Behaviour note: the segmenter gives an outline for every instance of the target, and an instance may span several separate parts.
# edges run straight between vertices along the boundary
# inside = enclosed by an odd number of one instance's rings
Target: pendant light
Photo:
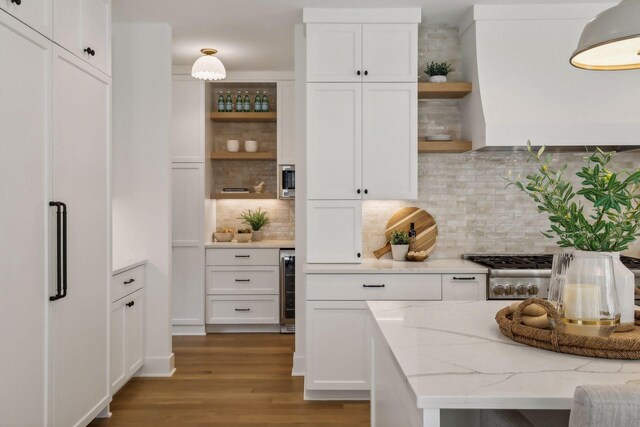
[[[620,4],[604,11],[591,20],[584,28],[577,48],[570,59],[571,64],[579,68],[591,70],[621,70],[640,69],[640,0],[623,0]]]
[[[208,80],[220,80],[226,78],[226,71],[224,66],[220,60],[213,55],[217,53],[217,49],[204,48],[206,49],[201,49],[203,56],[197,59],[192,68],[192,76],[199,79]]]

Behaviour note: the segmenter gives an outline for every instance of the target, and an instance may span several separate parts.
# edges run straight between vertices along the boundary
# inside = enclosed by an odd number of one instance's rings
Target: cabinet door
[[[417,82],[418,36],[418,29],[417,24],[363,24],[362,54],[363,82]]]
[[[204,162],[204,139],[205,111],[204,100],[205,90],[204,83],[187,76],[174,76],[172,83],[172,105],[171,138],[172,162]]]
[[[482,274],[447,274],[442,276],[442,300],[447,301],[481,301],[486,300],[486,290],[487,286],[486,275]]]
[[[143,290],[139,290],[123,299],[126,300],[125,307],[125,371],[128,379],[143,365],[144,341],[144,297]]]
[[[364,198],[373,199],[404,199],[413,200],[417,199],[418,162],[417,145],[417,85],[413,83],[377,83],[363,85],[363,176]]]
[[[53,79],[53,199],[66,203],[68,209],[67,222],[67,262],[68,292],[65,298],[50,303],[52,336],[52,385],[54,425],[66,426],[84,423],[100,405],[106,404],[110,397],[108,354],[108,323],[110,304],[108,288],[111,278],[109,169],[110,145],[110,79],[62,48],[54,46]]]
[[[362,78],[362,24],[307,24],[306,28],[307,48],[307,82],[360,82]]]
[[[115,394],[127,380],[128,375],[125,363],[126,348],[125,337],[125,319],[126,299],[123,298],[111,304],[110,331],[110,375],[111,393]]]
[[[307,312],[307,368],[305,378],[305,389],[310,390],[366,390],[370,388],[369,371],[370,363],[367,309],[365,301],[311,301],[306,303]]]
[[[317,83],[307,85],[307,199],[361,199],[362,165],[362,83]]]
[[[360,263],[362,256],[362,232],[361,228],[362,216],[362,201],[313,201],[309,200],[307,204],[308,215],[307,224],[307,263]]]
[[[295,165],[295,93],[295,83],[292,81],[277,82],[277,156],[279,165]]]
[[[0,289],[0,338],[3,345],[1,353],[0,378],[4,386],[0,387],[0,426],[34,426],[45,425],[45,362],[48,295],[46,265],[48,193],[46,185],[49,181],[46,173],[51,137],[51,66],[52,44],[38,33],[4,12],[0,11],[0,110],[0,197],[4,206],[0,211],[0,270],[2,274]]]
[[[4,10],[32,28],[51,39],[52,34],[53,20],[52,18],[53,0],[24,0],[20,1],[12,0],[0,0],[0,9]]]

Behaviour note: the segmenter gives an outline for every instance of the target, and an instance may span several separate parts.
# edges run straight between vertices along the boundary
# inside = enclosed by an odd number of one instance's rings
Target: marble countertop
[[[270,249],[291,248],[295,248],[295,240],[264,240],[256,242],[252,241],[244,243],[239,243],[235,240],[230,242],[209,242],[205,243],[205,248],[231,248],[235,249],[240,248],[255,248]]]
[[[362,273],[415,273],[452,274],[456,273],[461,274],[465,273],[472,274],[486,274],[488,269],[472,262],[457,258],[452,259],[429,259],[423,262],[396,261],[389,259],[364,259],[361,264],[305,264],[304,268],[304,272],[310,274],[329,274],[333,273],[337,274]]]
[[[414,393],[419,408],[532,409],[570,409],[576,386],[586,384],[620,384],[640,380],[640,361],[623,361],[592,358],[556,353],[523,345],[512,341],[502,335],[494,319],[496,313],[509,303],[502,301],[463,302],[401,302],[369,301],[368,307]]]
[[[119,263],[118,265],[114,265],[113,273],[111,274],[116,275],[121,273],[132,269],[146,264],[147,260],[145,258],[144,260],[134,261],[136,262],[131,262]]]

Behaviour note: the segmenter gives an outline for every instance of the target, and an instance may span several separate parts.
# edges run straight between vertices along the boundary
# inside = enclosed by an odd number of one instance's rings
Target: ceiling
[[[170,24],[173,31],[173,63],[177,65],[191,65],[200,54],[199,49],[206,47],[218,49],[218,56],[223,62],[228,71],[289,71],[294,69],[293,46],[293,26],[302,20],[302,8],[309,7],[343,8],[348,7],[422,7],[422,22],[456,24],[465,11],[473,4],[508,4],[557,3],[556,0],[341,0],[113,0],[113,22],[162,22]],[[600,3],[607,0],[562,0],[563,3]]]

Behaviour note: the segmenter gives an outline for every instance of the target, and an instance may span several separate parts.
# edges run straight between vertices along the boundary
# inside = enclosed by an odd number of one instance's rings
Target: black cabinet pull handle
[[[50,301],[55,301],[67,297],[67,207],[65,203],[52,201],[53,202],[49,202],[49,206],[56,207],[56,262],[57,266],[56,279],[56,295],[48,297]]]
[[[357,194],[361,194],[361,189],[357,189]]]
[[[130,301],[132,302],[126,303],[127,308],[128,307],[131,307],[135,305],[135,301]]]
[[[361,257],[361,253],[357,253],[357,257],[360,258]]]
[[[235,258],[250,258],[250,255],[235,255]]]
[[[235,279],[235,282],[250,282],[250,279]]]
[[[92,56],[95,56],[95,50],[91,49],[93,48],[87,47],[88,48],[84,49],[84,52]]]
[[[359,69],[356,74],[359,76],[361,75],[361,71]]]
[[[242,312],[246,312],[250,311],[250,308],[235,308],[235,311]]]
[[[136,281],[135,280],[135,279],[131,278],[133,279],[131,279],[123,282],[123,284],[127,285],[125,284],[130,284]]]
[[[365,189],[364,192],[364,194],[368,194],[368,189]]]
[[[22,1],[23,0],[11,0],[11,3],[13,3],[17,5],[18,6],[20,6]]]
[[[366,76],[368,75],[368,71],[366,69],[364,72],[365,77]]]
[[[474,280],[477,278],[473,277],[455,277],[454,275],[453,280],[466,280],[471,281],[469,280]]]
[[[365,288],[383,288],[387,286],[385,284],[373,285],[363,284],[362,286]]]

